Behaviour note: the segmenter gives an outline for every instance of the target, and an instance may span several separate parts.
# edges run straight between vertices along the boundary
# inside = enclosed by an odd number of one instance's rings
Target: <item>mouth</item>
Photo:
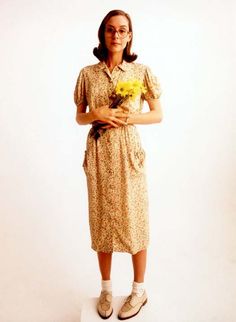
[[[111,45],[120,45],[120,43],[114,42],[112,42]]]

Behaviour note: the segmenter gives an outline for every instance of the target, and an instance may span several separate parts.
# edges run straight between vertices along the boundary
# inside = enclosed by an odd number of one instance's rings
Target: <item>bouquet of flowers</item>
[[[116,86],[115,91],[116,97],[110,106],[110,108],[116,108],[120,105],[126,100],[128,99],[135,100],[135,99],[139,94],[144,93],[146,92],[146,88],[143,85],[139,80],[132,80],[130,81],[119,81]]]
[[[115,89],[114,101],[110,104],[109,108],[116,108],[124,102],[129,99],[134,101],[139,94],[144,93],[147,91],[144,85],[138,80],[134,79],[135,80],[125,81],[119,81],[116,86]],[[93,130],[90,134],[96,139],[97,139],[101,136],[99,132],[103,132],[106,130],[100,128],[105,125],[97,122],[93,122]]]

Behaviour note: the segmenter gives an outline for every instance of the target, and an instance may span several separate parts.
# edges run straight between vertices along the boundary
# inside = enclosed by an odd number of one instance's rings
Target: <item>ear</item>
[[[132,32],[130,32],[128,36],[128,42],[130,42],[132,38]]]

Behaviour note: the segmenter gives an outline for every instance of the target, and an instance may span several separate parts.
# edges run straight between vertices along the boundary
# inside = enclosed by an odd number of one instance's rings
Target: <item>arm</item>
[[[121,117],[122,120],[126,121],[124,125],[133,124],[148,124],[159,123],[161,122],[163,118],[163,114],[160,101],[159,99],[149,99],[151,100],[147,100],[147,102],[149,106],[150,111],[145,113],[133,114],[126,115],[126,117]],[[111,123],[107,125],[105,125],[102,127],[106,129],[112,127]],[[122,107],[126,108],[125,106]],[[124,124],[119,124],[122,125]]]
[[[150,111],[145,113],[133,114],[130,115],[127,121],[127,124],[146,124],[159,123],[161,122],[163,118],[163,114],[160,101],[159,99],[151,99],[147,101]]]
[[[86,125],[91,123],[95,121],[95,117],[92,112],[87,112],[86,114],[86,106],[83,104],[81,104],[77,106],[76,118],[76,122],[81,125]]]
[[[86,105],[82,104],[77,105],[76,122],[81,125],[86,125],[92,123],[96,121],[100,123],[107,123],[115,127],[117,127],[120,125],[124,125],[127,123],[126,122],[119,118],[122,118],[127,117],[127,114],[122,111],[122,109],[110,109],[108,105],[102,106],[93,110],[90,112],[86,112]]]

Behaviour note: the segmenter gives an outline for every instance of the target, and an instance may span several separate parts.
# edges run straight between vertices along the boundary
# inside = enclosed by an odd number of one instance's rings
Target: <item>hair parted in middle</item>
[[[98,31],[99,45],[93,49],[93,53],[100,61],[104,61],[107,59],[108,55],[108,51],[105,44],[105,35],[104,37],[105,32],[105,28],[107,23],[111,17],[120,15],[126,17],[128,21],[129,27],[129,32],[133,33],[132,24],[130,16],[125,12],[121,10],[116,9],[111,11],[106,15],[102,21]],[[131,62],[137,59],[138,56],[135,53],[131,54],[131,49],[133,36],[131,39],[127,44],[124,50],[123,55],[123,59],[128,62]]]

